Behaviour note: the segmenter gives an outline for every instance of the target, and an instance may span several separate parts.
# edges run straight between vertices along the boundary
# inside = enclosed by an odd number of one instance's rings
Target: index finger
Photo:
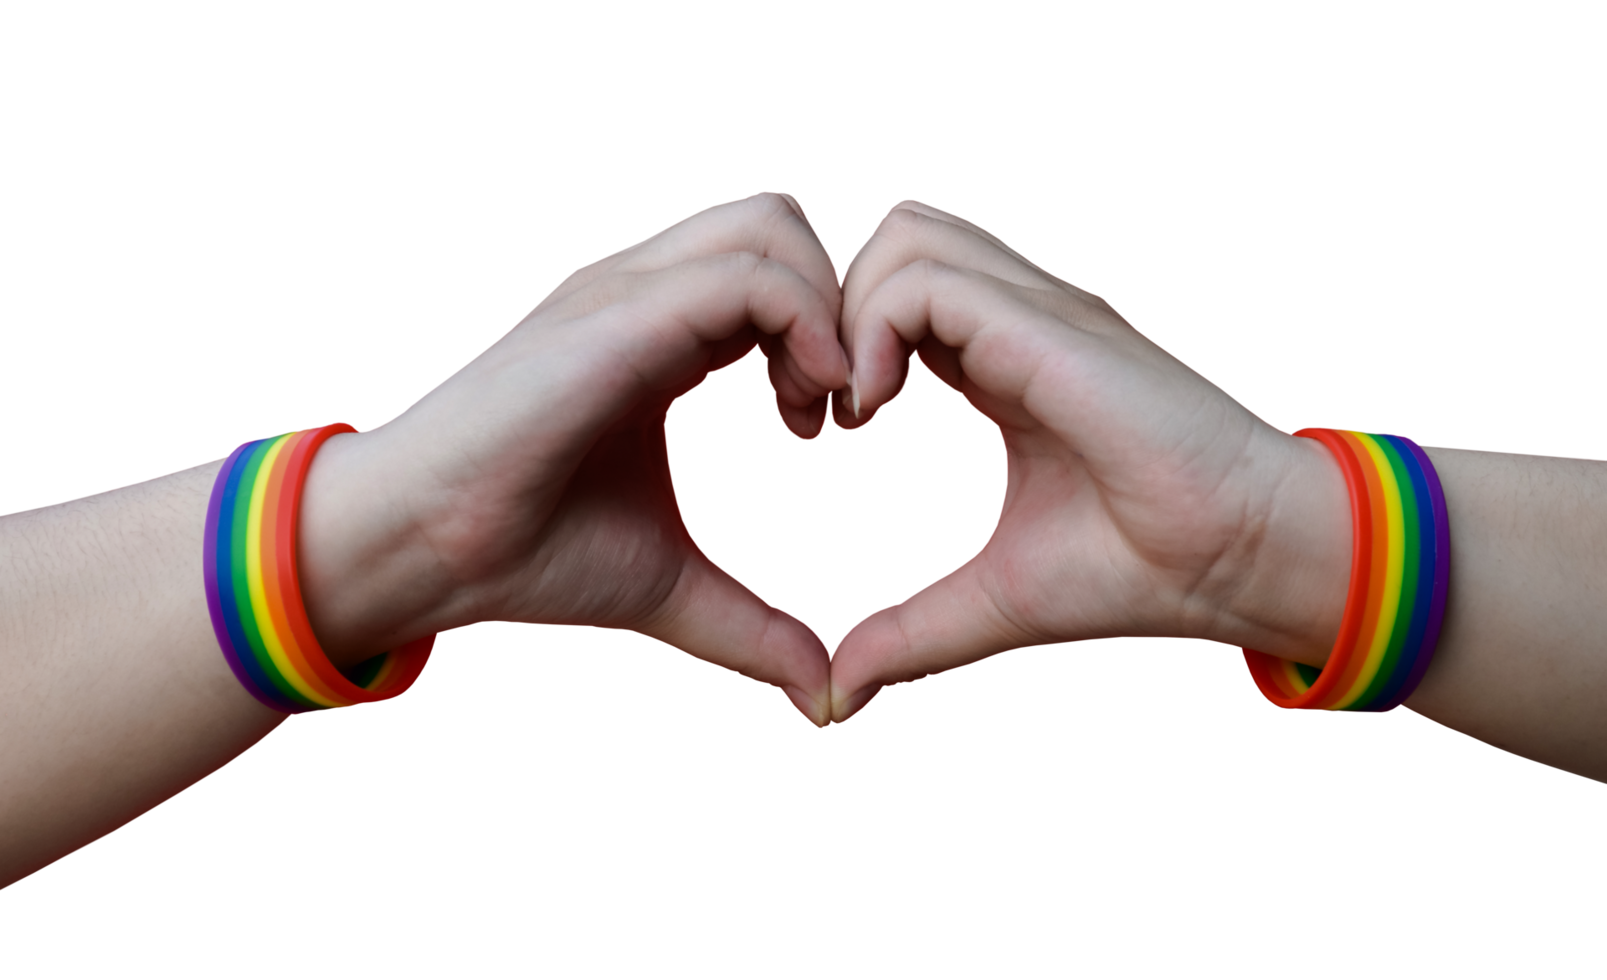
[[[1049,282],[1083,300],[1109,308],[1102,299],[1073,284],[1061,279],[1046,271],[985,229],[956,215],[951,214],[918,201],[908,200],[898,205],[896,209],[909,210],[937,221],[943,222],[964,230],[988,243],[1014,259],[1021,265],[1029,269],[1045,282]],[[1027,284],[1026,279],[1015,279],[1022,284]]]
[[[1028,288],[1051,288],[1063,285],[979,227],[918,202],[906,201],[894,207],[851,263],[843,285],[844,298],[843,319],[845,327],[852,324],[866,298],[888,277],[912,263],[928,259],[961,269],[969,269]]]
[[[841,290],[832,262],[796,200],[788,194],[762,193],[745,199],[715,206],[690,217],[640,243],[576,272],[555,292],[548,302],[566,297],[612,271],[655,272],[685,262],[722,254],[746,252],[789,266],[822,295],[834,317],[841,313]]]

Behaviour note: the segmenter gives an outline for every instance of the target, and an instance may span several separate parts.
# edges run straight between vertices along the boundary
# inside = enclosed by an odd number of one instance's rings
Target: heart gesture
[[[845,720],[881,688],[1023,645],[1105,636],[1159,633],[1220,639],[1319,661],[1345,589],[1345,508],[1322,448],[1276,432],[1135,331],[1100,299],[1047,274],[974,225],[914,202],[895,208],[856,259],[840,292],[830,261],[792,198],[766,195],[708,210],[643,243],[576,273],[499,343],[387,427],[330,441],[310,477],[304,539],[311,618],[330,649],[357,660],[413,636],[487,619],[629,627],[781,688],[816,725]],[[831,392],[838,425],[854,429],[899,392],[911,351],[1001,427],[1011,470],[998,532],[977,559],[902,605],[873,615],[847,636],[833,660],[806,626],[767,605],[711,563],[695,546],[678,516],[665,449],[663,421],[672,400],[757,344],[768,356],[779,410],[790,430],[806,439],[819,433]],[[1329,563],[1296,562],[1304,576],[1264,570],[1295,554],[1332,554]]]

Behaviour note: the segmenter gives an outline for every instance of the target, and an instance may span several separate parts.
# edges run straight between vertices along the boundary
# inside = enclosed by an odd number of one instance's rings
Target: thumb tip
[[[823,692],[823,696],[819,697],[809,695],[800,688],[793,685],[784,685],[783,691],[796,708],[818,728],[823,728],[832,722],[832,710],[829,692]]]
[[[831,694],[831,712],[832,720],[838,723],[844,722],[861,710],[881,689],[881,684],[868,684],[850,693],[833,684]]]

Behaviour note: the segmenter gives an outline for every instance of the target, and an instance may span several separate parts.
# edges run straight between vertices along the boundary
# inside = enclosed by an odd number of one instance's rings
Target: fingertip
[[[832,413],[835,424],[841,429],[856,429],[866,424],[875,414],[873,410],[860,406],[859,414],[855,414],[853,394],[850,389],[844,388],[834,394],[831,399]]]
[[[797,407],[789,404],[779,392],[776,399],[779,412],[788,429],[800,438],[808,440],[817,437],[823,428],[827,409],[827,396],[819,397],[805,407]]]

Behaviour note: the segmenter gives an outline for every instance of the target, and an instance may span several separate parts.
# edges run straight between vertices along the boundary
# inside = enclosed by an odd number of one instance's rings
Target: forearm
[[[220,653],[210,623],[202,581],[202,540],[207,502],[217,464],[209,465],[84,500],[0,519],[0,886],[16,880],[126,822],[209,773],[249,747],[284,719],[242,690]]]
[[[1450,588],[1444,627],[1433,665],[1407,705],[1435,720],[1514,753],[1607,782],[1607,462],[1435,449],[1428,451],[1444,484],[1452,535]]]
[[[1407,706],[1446,725],[1523,756],[1607,781],[1607,462],[1430,449],[1447,500],[1451,538],[1451,574],[1445,619],[1433,663]],[[1270,509],[1259,562],[1235,597],[1236,608],[1212,627],[1211,638],[1322,667],[1340,624],[1352,541],[1342,477],[1324,450],[1312,442],[1281,484],[1286,491]]]

